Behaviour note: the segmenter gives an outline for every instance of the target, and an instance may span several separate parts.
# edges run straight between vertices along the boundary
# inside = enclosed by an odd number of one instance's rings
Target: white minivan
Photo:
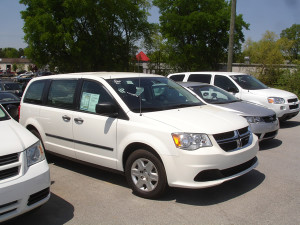
[[[168,79],[169,78],[175,81],[184,81],[199,82],[211,84],[219,87],[225,90],[234,94],[237,98],[259,104],[273,110],[276,114],[280,121],[282,121],[290,119],[298,114],[300,109],[299,106],[299,101],[298,97],[294,94],[290,92],[269,87],[264,84],[258,80],[254,77],[248,74],[232,72],[183,72],[168,75]]]
[[[88,73],[63,74],[32,79],[26,88],[21,101],[20,114],[20,123],[39,137],[42,141],[46,150],[58,155],[93,165],[105,167],[125,174],[126,178],[134,193],[144,198],[155,198],[164,193],[167,187],[203,188],[217,185],[247,173],[257,166],[258,162],[256,155],[259,149],[257,136],[253,135],[246,119],[231,113],[206,105],[187,90],[168,78],[156,75],[131,73],[96,72]]]
[[[0,104],[0,187],[0,223],[34,209],[46,203],[50,197],[50,176],[49,167],[45,157],[44,150],[40,140],[9,116],[9,115]]]

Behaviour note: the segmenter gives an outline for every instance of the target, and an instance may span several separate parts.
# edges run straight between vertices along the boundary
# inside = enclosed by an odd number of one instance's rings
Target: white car
[[[21,100],[20,115],[20,123],[40,137],[47,151],[66,157],[115,170],[125,174],[126,178],[134,193],[144,198],[155,198],[163,194],[167,187],[203,188],[217,185],[247,173],[257,166],[258,139],[250,130],[247,120],[234,114],[204,104],[190,92],[173,81],[162,76],[148,74],[95,72],[91,73],[65,74],[36,78],[30,81]]]
[[[2,106],[0,104],[0,141],[1,145],[0,150],[0,223],[34,209],[46,203],[50,197],[50,176],[49,167],[45,157],[43,147],[39,139],[37,138],[26,129],[9,116]]]
[[[230,72],[183,72],[168,75],[168,79],[169,78],[175,81],[180,81],[187,82],[185,81],[208,83],[219,87],[225,90],[234,94],[237,98],[248,101],[258,104],[262,105],[276,112],[276,114],[280,121],[288,120],[294,117],[298,114],[300,109],[299,105],[299,101],[298,97],[294,94],[290,92],[269,87],[264,84],[258,80],[254,77],[250,75],[242,73]]]

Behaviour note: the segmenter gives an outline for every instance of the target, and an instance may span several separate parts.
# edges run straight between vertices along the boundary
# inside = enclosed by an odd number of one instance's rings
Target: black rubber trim
[[[109,147],[97,145],[95,144],[84,142],[76,140],[63,137],[59,136],[46,133],[46,136],[59,139],[72,142],[79,144],[86,145],[92,147],[100,148],[105,150],[112,151],[115,149]]]

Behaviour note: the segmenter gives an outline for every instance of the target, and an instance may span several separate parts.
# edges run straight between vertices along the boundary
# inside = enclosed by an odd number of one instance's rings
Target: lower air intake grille
[[[51,189],[47,188],[34,194],[30,195],[27,205],[29,206],[40,201],[41,200],[45,198],[49,195],[50,190]]]

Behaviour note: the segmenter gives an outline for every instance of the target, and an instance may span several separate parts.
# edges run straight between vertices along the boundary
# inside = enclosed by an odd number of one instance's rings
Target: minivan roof
[[[81,78],[89,76],[93,76],[98,78],[107,79],[125,78],[130,77],[162,77],[164,76],[153,74],[138,73],[130,72],[81,72],[79,73],[73,73],[59,74],[42,77],[34,78],[37,79],[43,79],[62,78],[71,78],[69,77],[76,78]]]
[[[185,74],[211,74],[227,75],[229,76],[230,75],[248,75],[247,73],[235,72],[230,72],[214,71],[202,71],[200,72],[184,72],[169,74],[170,75]]]

